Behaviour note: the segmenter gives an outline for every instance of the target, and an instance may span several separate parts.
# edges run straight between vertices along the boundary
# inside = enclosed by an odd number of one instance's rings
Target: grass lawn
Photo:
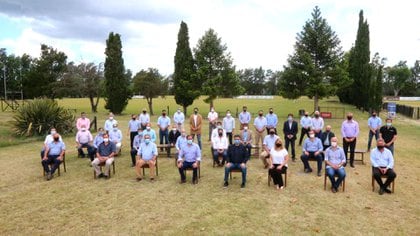
[[[300,160],[289,163],[287,188],[280,192],[267,185],[267,170],[263,169],[261,161],[254,158],[248,164],[248,181],[245,189],[240,188],[240,174],[235,172],[228,188],[222,188],[224,168],[213,168],[208,139],[208,124],[203,125],[203,161],[201,167],[201,178],[198,185],[190,184],[191,172],[187,174],[187,184],[179,185],[180,176],[173,160],[163,156],[159,157],[159,175],[153,184],[147,180],[136,182],[134,169],[130,167],[129,138],[125,136],[122,156],[116,159],[116,174],[109,180],[93,180],[93,172],[87,159],[78,159],[73,136],[65,137],[66,146],[67,172],[48,182],[43,179],[39,153],[42,140],[17,140],[10,138],[16,145],[0,148],[0,235],[49,235],[53,234],[68,235],[168,235],[272,235],[289,234],[310,235],[314,234],[331,235],[420,235],[420,203],[418,191],[420,164],[418,145],[420,133],[420,123],[399,116],[394,122],[399,134],[395,149],[395,169],[397,176],[394,194],[379,195],[371,190],[371,168],[368,154],[365,155],[365,166],[356,161],[356,168],[347,167],[346,191],[334,194],[329,191],[329,181],[325,192],[323,188],[324,177],[317,177],[315,173],[305,174]],[[311,110],[313,106],[312,100],[304,98],[292,101],[276,97],[272,100],[217,99],[214,104],[219,114],[231,109],[233,114],[245,104],[254,115],[261,108],[266,113],[269,107],[273,107],[281,122],[278,126],[279,131],[288,113],[298,114],[299,109]],[[349,106],[344,106],[347,111],[352,111],[361,128],[356,149],[367,149],[367,123],[368,114],[354,110]],[[138,113],[147,103],[142,99],[133,99],[122,116],[116,117],[124,134],[127,130],[127,124],[131,113]],[[88,99],[65,99],[58,102],[65,107],[87,112],[90,118]],[[172,97],[154,100],[155,114],[169,105],[171,117],[177,106]],[[2,140],[10,134],[8,122],[13,112],[2,112],[0,116]],[[342,119],[324,120],[339,137]],[[200,98],[187,110],[197,106],[203,116],[207,117],[208,107]],[[102,126],[107,116],[102,103],[97,114],[99,121],[98,125]],[[323,99],[321,107],[342,106],[334,99]],[[157,117],[152,118],[155,130]],[[297,146],[298,155],[301,148]]]

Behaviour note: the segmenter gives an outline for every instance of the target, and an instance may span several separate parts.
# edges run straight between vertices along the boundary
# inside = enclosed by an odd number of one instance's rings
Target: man
[[[108,179],[109,177],[108,172],[109,174],[110,167],[112,164],[114,160],[114,156],[116,153],[116,147],[114,143],[109,140],[109,135],[105,133],[104,135],[103,133],[103,142],[99,145],[97,150],[96,157],[91,163],[94,170],[96,174],[97,178],[103,178]],[[102,173],[99,165],[102,163],[105,163],[104,173]]]
[[[337,141],[338,141],[337,137],[332,137],[331,139],[331,143],[330,147],[327,148],[325,152],[326,172],[331,182],[331,190],[334,194],[335,193],[337,192],[339,187],[344,179],[346,175],[345,168],[344,170],[344,165],[346,162],[346,160],[343,149],[337,145]],[[335,179],[335,175],[339,176],[337,177],[339,178]]]
[[[45,150],[44,155],[41,162],[43,167],[46,174],[46,180],[48,181],[52,179],[54,174],[54,173],[59,166],[63,160],[63,159],[65,152],[65,146],[64,142],[60,141],[60,137],[58,133],[54,133],[52,137],[53,137],[53,141],[48,143]],[[50,170],[49,166],[51,164],[53,164]]]
[[[242,143],[247,149],[248,150],[248,154],[249,158],[251,156],[252,142],[253,138],[252,137],[252,130],[249,130],[247,125],[246,124],[243,128],[243,130],[241,130],[240,135]]]
[[[116,148],[116,154],[117,156],[120,152],[122,144],[122,133],[120,129],[118,129],[118,125],[117,123],[113,125],[113,129],[109,131],[109,140],[115,144]]]
[[[88,118],[86,118],[86,114],[85,112],[81,112],[81,117],[77,119],[76,126],[77,130],[80,130],[82,127],[83,124],[89,131],[90,127],[90,119]]]
[[[315,111],[314,116],[311,120],[311,128],[314,132],[314,133],[317,138],[321,138],[321,134],[324,126],[324,121],[322,117],[320,117],[320,113],[319,111]]]
[[[277,134],[277,130],[276,128],[278,123],[278,119],[277,115],[273,112],[273,108],[269,108],[269,112],[266,116],[267,124],[266,128],[267,132],[268,135],[269,133],[269,131],[272,127],[275,131],[276,136]]]
[[[127,130],[128,135],[130,138],[130,149],[134,148],[133,147],[133,141],[135,137],[138,133],[138,129],[141,128],[140,122],[137,118],[135,114],[132,114],[131,117],[131,119],[128,124],[128,132]]]
[[[216,126],[215,130],[214,128],[211,134],[211,140],[209,141],[213,142],[214,139],[218,137],[218,130],[221,129],[223,130],[223,136],[226,137],[227,137],[226,131],[227,130],[223,129],[222,123],[221,121],[217,121]]]
[[[183,129],[183,125],[185,120],[185,116],[183,112],[181,112],[181,108],[178,108],[176,112],[174,113],[173,118],[175,125],[176,123],[177,129],[178,131],[179,129],[179,131]]]
[[[231,115],[231,114],[230,110],[227,110],[226,113],[226,117],[223,118],[223,125],[222,125],[224,130],[226,131],[226,135],[227,135],[229,140],[229,144],[232,145],[232,141],[233,133],[235,129],[235,120]]]
[[[56,130],[53,126],[51,129],[50,127],[50,131],[49,133],[46,137],[44,141],[44,143],[40,153],[42,159],[44,157],[45,151],[47,148],[49,143],[53,142],[54,140],[53,136],[58,132]],[[60,135],[59,134],[59,139],[62,143],[62,139]]]
[[[396,177],[396,174],[393,169],[394,167],[394,159],[392,154],[390,150],[385,148],[385,142],[381,137],[377,141],[377,148],[373,149],[370,156],[373,169],[373,176],[380,187],[379,192],[381,196],[384,192],[388,193],[392,193],[388,188],[389,186]],[[382,180],[381,175],[387,175],[387,178],[384,184]]]
[[[207,117],[209,122],[209,141],[211,141],[211,137],[210,135],[213,129],[216,128],[216,123],[218,118],[218,114],[219,113],[215,112],[214,107],[211,107],[211,108],[210,112],[209,112]]]
[[[229,174],[232,169],[240,169],[242,173],[242,179],[241,188],[244,188],[246,183],[246,179],[247,169],[246,164],[249,158],[248,152],[245,147],[245,146],[241,144],[241,140],[239,135],[235,135],[234,138],[234,144],[229,146],[227,153],[227,163],[225,167],[224,183],[224,187],[228,187],[228,178]]]
[[[194,114],[191,115],[189,119],[190,127],[190,133],[194,139],[195,136],[197,136],[197,141],[200,148],[200,149],[202,148],[201,143],[201,135],[202,121],[202,117],[198,112],[198,108],[194,108]]]
[[[347,160],[349,148],[350,148],[350,165],[353,169],[354,167],[354,153],[356,146],[357,137],[359,133],[359,126],[357,121],[353,120],[353,114],[348,112],[347,116],[347,120],[343,121],[341,129],[342,136],[343,138],[343,146],[346,157],[346,161]]]
[[[198,183],[197,172],[201,159],[201,152],[200,148],[197,144],[193,143],[193,139],[192,135],[188,135],[187,138],[187,144],[181,147],[180,152],[179,152],[177,164],[181,178],[181,184],[186,183],[185,169],[189,168],[193,168],[193,176],[192,181],[193,185]]]
[[[258,146],[260,145],[260,141],[263,142],[264,132],[266,128],[267,124],[267,120],[266,119],[263,115],[263,111],[261,110],[259,110],[258,115],[259,116],[255,118],[254,122],[254,126],[256,131],[255,136],[255,145]],[[274,130],[273,128],[272,130]]]
[[[301,117],[300,121],[301,129],[301,133],[299,141],[299,146],[301,146],[304,135],[308,137],[309,131],[311,128],[312,123],[312,119],[309,116],[308,112],[306,112],[305,111],[304,116]]]
[[[321,137],[321,141],[323,145],[323,149],[324,151],[329,147],[331,146],[331,138],[335,137],[335,135],[331,130],[331,126],[329,125],[327,125],[325,129],[325,132],[322,132]]]
[[[371,148],[371,143],[373,136],[375,136],[375,140],[377,141],[379,137],[379,131],[381,127],[382,123],[382,121],[380,117],[378,117],[376,111],[373,111],[371,116],[368,120],[369,133],[368,140],[368,144],[367,151],[369,152]]]
[[[104,128],[107,133],[113,129],[114,124],[115,124],[119,123],[114,119],[114,115],[111,111],[109,114],[109,118],[105,121]]]
[[[150,136],[146,134],[145,136],[144,134],[144,140],[145,141],[140,144],[140,148],[138,149],[136,167],[137,181],[141,181],[143,178],[142,168],[145,164],[149,164],[150,174],[150,180],[154,182],[155,174],[155,167],[158,154],[157,147],[155,143],[151,142]]]
[[[292,161],[295,162],[295,144],[296,136],[298,132],[298,126],[297,122],[293,120],[293,114],[289,113],[288,116],[287,121],[285,121],[283,127],[283,131],[285,142],[285,147],[288,152],[289,148],[289,145],[291,145],[292,157]]]
[[[174,124],[173,123],[171,131],[169,132],[169,136],[168,141],[169,139],[169,145],[170,143],[171,147],[174,147],[178,138],[181,134],[179,130],[178,131],[177,126],[178,125]]]
[[[171,122],[169,117],[166,116],[166,110],[162,110],[162,115],[158,118],[157,123],[157,125],[159,129],[160,144],[162,145],[164,141],[165,145],[168,145],[169,141],[168,140],[168,130],[170,126]],[[163,151],[163,148],[161,148],[161,151]]]
[[[175,146],[177,150],[178,155],[179,154],[181,149],[183,148],[183,146],[187,144],[187,137],[185,129],[182,129],[181,132],[181,134],[177,139]]]
[[[146,128],[147,129],[143,130],[143,138],[145,135],[149,135],[151,140],[151,142],[155,143],[156,141],[156,134],[154,130],[152,129],[151,128],[151,124],[149,123],[146,124]]]
[[[132,167],[134,167],[136,163],[136,154],[137,154],[141,144],[143,141],[143,133],[141,128],[139,128],[137,132],[137,134],[134,138],[132,148],[130,152],[131,156],[132,163]]]
[[[392,124],[392,120],[391,118],[387,118],[386,121],[386,125],[381,127],[379,132],[380,136],[384,141],[385,143],[385,147],[391,151],[392,155],[394,155],[394,143],[397,138],[397,130]]]
[[[243,106],[243,110],[239,115],[240,129],[242,130],[244,126],[248,126],[249,128],[249,124],[251,121],[251,115],[248,111],[247,113],[247,107],[245,106]]]
[[[263,146],[262,150],[263,150],[260,155],[260,158],[262,161],[265,169],[269,167],[268,159],[270,158],[270,152],[271,150],[274,146],[277,139],[279,138],[275,133],[274,129],[270,129],[269,132],[269,134],[264,137]]]
[[[90,155],[90,159],[91,163],[93,161],[99,146],[103,141],[103,137],[104,131],[102,127],[101,126],[98,130],[98,132],[94,139],[93,143],[93,147],[92,152],[95,154],[91,156]]]
[[[227,139],[224,135],[223,137],[223,131],[222,129],[218,129],[218,137],[214,139],[212,143],[213,151],[213,160],[220,166],[224,165],[225,161],[227,157],[227,153],[228,143]],[[219,156],[222,156],[222,161],[219,161]]]
[[[309,138],[306,138],[303,145],[303,154],[301,155],[301,159],[304,165],[304,173],[308,173],[312,172],[312,168],[310,167],[309,162],[308,163],[309,158],[314,158],[317,162],[317,175],[321,177],[322,163],[322,157],[321,152],[323,151],[323,147],[320,139],[316,137],[314,131],[310,129],[309,134]]]
[[[148,123],[150,123],[150,115],[148,114],[146,109],[144,108],[143,107],[142,112],[143,113],[139,114],[138,120],[139,119],[142,131],[143,130],[145,130]]]
[[[89,130],[87,130],[85,125],[82,125],[80,130],[77,132],[75,140],[78,151],[78,155],[82,157],[83,158],[85,157],[85,153],[83,152],[83,148],[87,148],[88,156],[92,159],[94,155],[94,150],[92,145],[93,139],[93,137]]]

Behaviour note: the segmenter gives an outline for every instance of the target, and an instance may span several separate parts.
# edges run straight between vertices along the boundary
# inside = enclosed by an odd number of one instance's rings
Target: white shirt
[[[208,119],[211,123],[212,122],[218,119],[218,113],[216,112],[209,112],[208,115]]]
[[[279,151],[278,151],[273,148],[270,151],[270,153],[272,160],[273,163],[271,164],[281,164],[285,162],[285,158],[288,154],[287,150],[285,149],[284,148]],[[284,165],[287,166],[287,165],[288,164]]]
[[[223,120],[223,129],[227,131],[225,132],[231,133],[235,127],[235,119],[230,116],[231,117],[224,117]]]
[[[182,112],[175,112],[173,116],[173,119],[176,124],[183,124],[185,119],[184,113]]]
[[[223,137],[218,137],[213,140],[213,149],[217,150],[220,149],[227,149],[228,147],[228,141],[226,137],[222,136]]]

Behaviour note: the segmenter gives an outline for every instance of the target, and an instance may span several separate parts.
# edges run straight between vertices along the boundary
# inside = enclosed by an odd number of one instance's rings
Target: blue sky
[[[199,38],[210,28],[214,29],[230,51],[237,69],[252,68],[261,66],[265,69],[281,70],[287,61],[288,55],[292,53],[296,35],[307,20],[311,18],[311,13],[315,5],[319,6],[323,15],[340,39],[343,50],[348,51],[355,41],[359,10],[363,10],[370,26],[371,48],[371,56],[376,52],[387,59],[387,65],[393,66],[401,60],[407,60],[409,66],[413,66],[415,60],[420,60],[420,13],[420,2],[407,0],[393,1],[339,0],[325,0],[315,1],[309,0],[289,1],[267,0],[235,0],[231,1],[215,0],[153,0],[0,0],[0,48],[7,48],[7,53],[19,55],[27,53],[35,57],[39,56],[41,43],[49,45],[67,54],[69,61],[98,63],[104,61],[105,41],[110,31],[122,34],[124,64],[135,73],[142,69],[150,67],[158,68],[162,74],[168,75],[173,72],[173,63],[179,26],[182,20],[188,24],[190,37],[190,47],[194,48]]]

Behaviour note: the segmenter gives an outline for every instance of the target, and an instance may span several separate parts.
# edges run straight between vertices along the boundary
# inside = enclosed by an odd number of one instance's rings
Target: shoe
[[[193,186],[194,185],[198,184],[198,180],[196,179],[195,178],[192,182]]]
[[[379,195],[383,195],[384,191],[384,189],[380,188],[379,191]]]
[[[337,191],[337,189],[333,187],[331,187],[331,191],[334,193],[338,192]]]
[[[242,183],[241,186],[241,188],[245,188],[245,183]]]
[[[228,187],[229,183],[228,185],[228,182],[224,182],[224,187]]]
[[[308,168],[310,169],[305,169],[304,172],[307,173],[311,173],[312,171],[312,169]]]
[[[52,172],[48,172],[47,177],[47,181],[51,180],[53,177],[54,176],[50,173]]]
[[[292,162],[296,162],[296,159],[293,155],[292,160]]]
[[[185,184],[186,182],[186,180],[184,179],[180,181],[180,184]]]
[[[391,194],[393,192],[387,188],[385,188],[384,191],[386,193]]]
[[[105,176],[103,175],[105,174],[101,173],[96,177],[99,178],[103,178]]]
[[[143,178],[137,177],[136,180],[138,182],[140,182],[142,179]]]
[[[108,175],[104,175],[104,179],[107,180],[109,179],[109,176]]]
[[[321,171],[318,171],[317,173],[317,177],[318,175],[320,177],[321,175]]]
[[[354,164],[352,162],[350,165],[351,168],[355,168]]]
[[[154,182],[154,178],[150,178],[150,181],[153,182]]]

